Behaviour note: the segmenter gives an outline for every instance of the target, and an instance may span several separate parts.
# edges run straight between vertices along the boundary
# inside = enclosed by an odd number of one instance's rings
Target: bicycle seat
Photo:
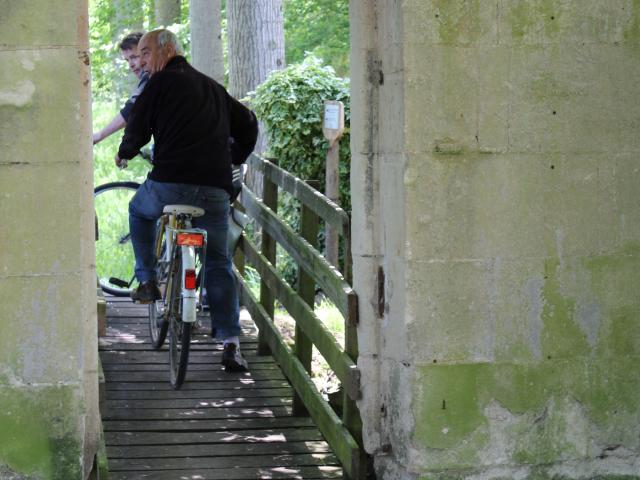
[[[195,218],[204,215],[205,211],[202,208],[189,205],[168,205],[163,208],[163,213],[167,213],[176,215],[181,214],[187,214]]]

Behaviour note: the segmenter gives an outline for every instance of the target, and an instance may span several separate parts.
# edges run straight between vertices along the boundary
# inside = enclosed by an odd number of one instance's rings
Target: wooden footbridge
[[[101,408],[110,479],[222,479],[291,478],[314,479],[337,478],[363,479],[366,475],[366,458],[361,446],[361,424],[355,402],[360,394],[355,329],[357,322],[357,298],[346,279],[349,275],[349,218],[343,211],[308,185],[269,162],[253,155],[250,161],[252,167],[263,173],[263,190],[259,195],[245,188],[241,205],[261,228],[261,244],[258,248],[249,238],[243,237],[235,260],[241,295],[242,350],[250,365],[248,373],[227,374],[220,365],[221,347],[207,336],[209,321],[204,315],[201,328],[193,339],[187,378],[181,390],[173,391],[168,380],[168,351],[153,351],[148,338],[147,308],[116,297],[107,297],[107,335],[101,339],[100,356],[105,381],[101,392]],[[311,356],[314,346],[325,359],[341,383],[343,399],[338,414],[318,391],[311,379]],[[342,347],[315,315],[313,308],[316,285],[330,298],[345,318],[345,343]],[[342,269],[329,264],[315,248],[320,220],[329,224],[341,233],[347,251]],[[300,230],[296,232],[277,215],[277,200],[280,188],[301,202]],[[286,283],[275,267],[276,244],[284,248],[299,266],[298,282],[295,288]],[[273,319],[276,299],[296,322],[295,345],[288,347]],[[245,284],[243,276],[245,264],[259,273],[261,282],[259,295],[255,297]]]

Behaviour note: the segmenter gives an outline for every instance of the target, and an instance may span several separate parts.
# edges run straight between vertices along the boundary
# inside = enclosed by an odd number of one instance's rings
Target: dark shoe
[[[142,282],[136,289],[131,292],[131,299],[135,302],[143,304],[148,304],[161,299],[161,294],[156,282],[154,281]]]
[[[248,363],[242,356],[239,349],[235,343],[228,343],[224,345],[222,357],[222,362],[221,362],[224,366],[226,372],[244,372],[248,371]]]

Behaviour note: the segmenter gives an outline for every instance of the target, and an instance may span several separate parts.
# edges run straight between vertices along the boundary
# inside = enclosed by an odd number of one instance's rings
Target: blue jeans
[[[229,194],[223,189],[214,187],[185,184],[158,182],[148,179],[140,186],[129,205],[129,220],[132,243],[136,260],[135,273],[140,283],[155,279],[155,268],[156,258],[154,249],[155,245],[156,223],[162,214],[163,207],[170,204],[181,204],[197,206],[205,209],[205,215],[194,219],[193,226],[207,230],[207,245],[205,269],[205,285],[209,303],[213,332],[221,339],[240,335],[241,329],[239,323],[239,306],[235,280],[231,266],[231,259],[227,249],[227,239],[230,204]]]

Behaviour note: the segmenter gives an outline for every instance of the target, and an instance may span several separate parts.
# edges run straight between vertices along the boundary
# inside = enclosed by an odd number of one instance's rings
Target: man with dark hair
[[[146,33],[139,42],[141,66],[151,77],[133,107],[115,160],[118,167],[125,165],[124,161],[132,158],[154,136],[154,157],[153,168],[130,202],[129,215],[131,238],[136,259],[135,272],[141,285],[131,295],[134,301],[149,303],[161,297],[156,281],[154,241],[157,220],[167,204],[187,204],[203,208],[206,214],[195,219],[193,224],[208,231],[205,270],[205,284],[209,302],[213,331],[224,343],[222,362],[227,371],[245,371],[248,365],[240,353],[239,339],[240,333],[238,297],[227,244],[230,198],[232,191],[232,165],[241,165],[253,150],[259,132],[255,114],[231,96],[221,85],[193,68],[182,55],[178,41],[170,31],[162,29]]]
[[[144,34],[140,32],[135,32],[127,35],[123,38],[119,45],[120,50],[123,58],[127,62],[130,69],[136,76],[139,80],[139,84],[118,114],[101,130],[93,134],[93,145],[98,143],[125,126],[134,103],[148,80],[148,75],[144,73],[140,66],[140,56],[138,52],[138,45],[139,41]]]
[[[122,52],[133,50],[137,50],[138,44],[143,35],[143,32],[134,32],[125,36],[120,43],[118,47]]]

